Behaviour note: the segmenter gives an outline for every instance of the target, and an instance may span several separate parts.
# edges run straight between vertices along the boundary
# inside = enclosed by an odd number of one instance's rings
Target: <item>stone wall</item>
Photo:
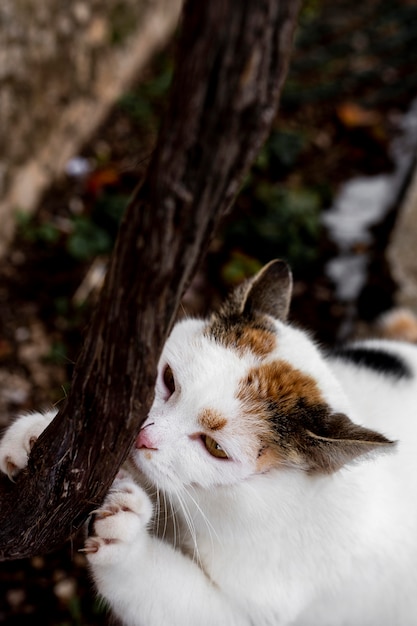
[[[395,302],[397,306],[410,309],[417,315],[417,253],[416,249],[417,239],[417,168],[415,168],[396,222],[387,251],[387,256],[392,274],[397,286],[397,291],[395,295]]]
[[[166,42],[177,24],[181,0],[21,0],[0,0],[0,257],[4,254],[13,235],[16,211],[33,211],[43,190],[62,173],[68,160],[90,136],[118,97],[140,71],[154,52]]]

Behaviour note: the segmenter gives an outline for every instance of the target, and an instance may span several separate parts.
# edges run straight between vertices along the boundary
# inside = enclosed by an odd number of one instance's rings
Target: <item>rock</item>
[[[397,220],[393,230],[387,250],[387,258],[390,265],[392,276],[397,285],[397,290],[395,296],[395,301],[398,306],[408,308],[417,313],[417,256],[416,252],[417,244],[417,169],[415,169],[409,186],[401,207],[400,207]]]
[[[35,209],[45,189],[62,174],[69,159],[75,155],[102,121],[115,101],[139,74],[156,50],[165,44],[177,23],[182,0],[124,0],[82,1],[63,3],[59,0],[25,3],[12,0],[2,0],[0,4],[0,123],[1,131],[0,156],[0,257],[5,254],[14,232],[16,211],[30,212]]]

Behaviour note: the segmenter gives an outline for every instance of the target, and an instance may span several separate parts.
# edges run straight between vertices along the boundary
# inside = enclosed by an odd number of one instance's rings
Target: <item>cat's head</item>
[[[306,334],[286,323],[292,290],[292,278],[288,266],[282,261],[272,261],[253,278],[236,289],[220,310],[208,320],[185,320],[175,326],[164,348],[159,364],[154,403],[137,439],[133,459],[151,481],[168,490],[191,484],[207,487],[236,483],[256,474],[289,467],[311,473],[332,473],[364,453],[384,448],[392,443],[380,434],[357,425],[347,417],[348,403],[341,389],[329,370],[316,346]]]

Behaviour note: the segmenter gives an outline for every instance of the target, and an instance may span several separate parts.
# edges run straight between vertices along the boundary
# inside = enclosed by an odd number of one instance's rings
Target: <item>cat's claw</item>
[[[86,539],[84,547],[81,551],[85,553],[92,564],[122,558],[125,548],[131,546],[146,527],[152,516],[152,504],[147,494],[133,480],[130,476],[124,474],[122,478],[116,478],[102,506],[92,512],[91,534]]]
[[[27,445],[28,446],[24,446],[24,455],[21,462],[19,462],[19,455],[12,456],[8,455],[4,457],[4,470],[3,467],[3,461],[0,465],[1,468],[13,483],[17,474],[25,467],[26,467],[28,458],[31,451],[36,442],[37,437],[33,436],[29,438]],[[15,464],[15,458],[18,461]]]
[[[97,553],[102,545],[109,545],[117,542],[116,540],[99,538],[100,537],[88,537],[85,542],[85,546],[78,551],[87,554],[93,554]]]
[[[114,510],[96,509],[91,512],[91,514],[97,519],[102,519],[109,516],[113,515],[118,511]]]
[[[16,475],[19,471],[19,467],[15,464],[10,456],[6,456],[3,463],[2,464],[2,471],[7,474],[8,478],[13,482]]]

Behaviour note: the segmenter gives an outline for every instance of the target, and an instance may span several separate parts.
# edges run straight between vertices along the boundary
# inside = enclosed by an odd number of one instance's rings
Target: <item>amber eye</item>
[[[174,376],[171,367],[168,365],[166,365],[163,374],[163,381],[165,386],[169,393],[169,397],[174,393],[176,388]]]
[[[227,454],[223,449],[214,439],[207,435],[202,435],[201,437],[204,444],[208,452],[213,456],[217,458],[222,458],[224,459],[229,458]]]

